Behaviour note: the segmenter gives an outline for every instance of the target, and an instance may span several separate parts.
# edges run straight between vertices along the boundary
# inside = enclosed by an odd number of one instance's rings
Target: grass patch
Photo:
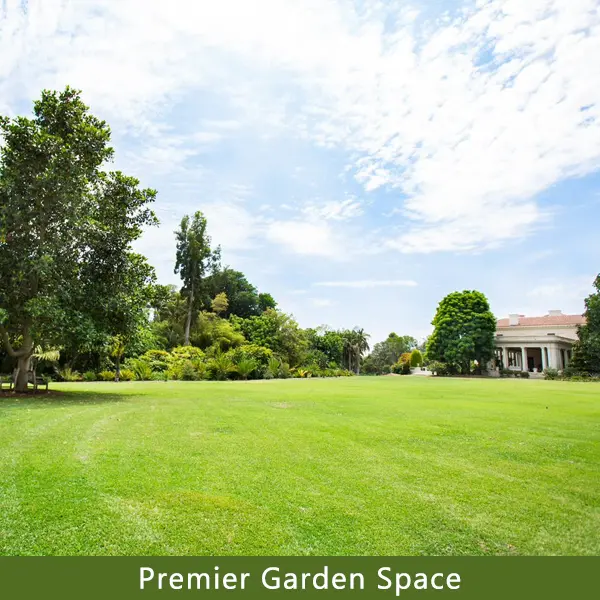
[[[409,378],[351,378],[347,379],[250,382],[53,384],[62,394],[28,398],[0,397],[0,554],[9,555],[483,555],[600,555],[600,398],[596,386],[562,382]]]

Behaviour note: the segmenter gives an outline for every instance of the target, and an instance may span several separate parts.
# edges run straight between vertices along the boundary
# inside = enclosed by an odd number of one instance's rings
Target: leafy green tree
[[[217,294],[213,300],[211,304],[212,310],[215,314],[220,315],[226,312],[229,304],[227,296],[225,292],[220,292],[222,293]]]
[[[479,365],[484,365],[493,357],[495,345],[496,320],[490,309],[488,301],[483,293],[476,291],[464,291],[449,294],[440,303],[432,323],[434,330],[429,339],[427,350],[427,355],[429,360],[442,362],[459,370],[464,374],[470,373],[471,361],[477,360]]]
[[[277,309],[277,303],[274,299],[272,295],[267,293],[260,293],[258,296],[258,302],[260,313],[264,312],[268,309]]]
[[[368,338],[370,337],[363,329],[358,327],[351,330],[343,331],[342,335],[344,343],[344,353],[346,368],[351,371],[353,371],[357,374],[360,374],[360,365],[362,356],[369,350]]]
[[[17,361],[16,391],[26,391],[30,362],[36,345],[98,347],[110,336],[119,333],[119,323],[129,319],[122,311],[139,310],[140,306],[117,307],[121,314],[115,314],[116,300],[128,299],[136,295],[131,286],[130,268],[132,262],[140,262],[131,251],[131,243],[141,235],[143,228],[158,221],[147,206],[155,199],[156,191],[139,189],[138,181],[119,172],[106,172],[106,163],[113,157],[108,124],[92,116],[77,91],[67,87],[63,92],[42,91],[41,99],[34,103],[34,117],[0,118],[0,271],[2,278],[0,289],[0,337],[8,354]]]
[[[374,345],[372,352],[365,360],[365,365],[369,373],[389,373],[392,366],[396,364],[401,356],[405,353],[410,351],[417,346],[417,342],[412,336],[400,336],[392,332],[387,339]]]
[[[600,373],[600,273],[594,281],[595,292],[588,297],[585,302],[586,309],[584,314],[586,318],[586,323],[578,328],[578,334],[579,340],[574,349],[573,363],[573,367],[578,370],[595,374]]]
[[[308,353],[307,362],[317,364],[320,368],[334,367],[338,367],[342,365],[344,360],[344,338],[341,332],[331,330],[327,326],[322,326],[315,329],[308,329],[304,331],[308,342]]]
[[[211,237],[206,233],[207,223],[206,219],[201,211],[197,211],[191,220],[188,215],[183,217],[179,228],[176,232],[177,246],[175,272],[181,276],[183,282],[182,293],[187,299],[187,314],[184,335],[184,345],[190,345],[190,333],[193,321],[197,315],[201,304],[204,279],[210,271],[215,271],[220,260],[220,249],[213,251],[211,247]]]
[[[211,347],[218,351],[225,351],[240,346],[246,342],[245,338],[240,332],[236,330],[233,324],[227,320],[220,318],[213,313],[203,311],[199,315],[192,329],[190,340],[193,346],[203,349],[207,349]]]
[[[412,351],[411,355],[410,362],[411,367],[416,368],[422,366],[423,362],[423,357],[420,351],[416,348]]]
[[[269,348],[285,362],[292,366],[296,366],[303,363],[308,346],[304,331],[300,329],[297,322],[291,316],[273,309],[267,309],[263,314],[246,319],[231,316],[231,322],[243,335],[250,343]]]

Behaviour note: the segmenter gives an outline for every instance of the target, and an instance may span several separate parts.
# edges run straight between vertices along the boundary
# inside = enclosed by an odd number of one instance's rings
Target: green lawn
[[[50,399],[19,399],[0,396],[0,554],[269,555],[339,555],[600,554],[600,386],[594,384],[511,380],[472,380],[386,377],[264,382],[76,384],[52,385],[65,393]]]

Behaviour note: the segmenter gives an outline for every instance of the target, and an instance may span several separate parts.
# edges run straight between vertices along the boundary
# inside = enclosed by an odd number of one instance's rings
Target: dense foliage
[[[449,294],[440,303],[433,321],[434,331],[428,341],[427,350],[427,356],[429,360],[445,363],[451,371],[466,374],[471,373],[472,361],[476,361],[479,369],[483,366],[493,357],[495,342],[496,320],[490,309],[488,301],[483,293],[476,291],[464,291]]]
[[[67,88],[63,93],[45,92],[34,105],[34,118],[0,118],[0,271],[2,278],[0,289],[0,334],[5,350],[17,363],[16,388],[25,391],[35,346],[61,346],[73,351],[95,352],[119,334],[127,344],[133,344],[146,318],[148,284],[153,280],[153,272],[143,257],[132,252],[130,244],[140,236],[144,227],[157,222],[148,205],[156,199],[154,190],[140,190],[138,181],[119,172],[106,171],[106,165],[113,155],[108,125],[90,114],[77,91]]]
[[[585,301],[586,311],[585,309],[586,324],[579,327],[578,333],[579,341],[575,347],[573,365],[574,368],[583,373],[594,374],[600,374],[600,273],[594,281],[595,292],[588,297]]]

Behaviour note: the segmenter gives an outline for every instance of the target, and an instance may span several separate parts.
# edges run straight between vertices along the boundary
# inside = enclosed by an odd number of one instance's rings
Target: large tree
[[[31,358],[36,345],[59,346],[66,342],[91,348],[105,342],[108,337],[120,333],[120,324],[124,324],[133,313],[139,314],[140,304],[136,304],[138,277],[132,277],[132,269],[149,273],[141,258],[131,253],[131,243],[140,236],[144,227],[157,221],[147,205],[155,199],[156,191],[139,189],[139,182],[118,172],[106,172],[106,164],[113,156],[108,125],[91,114],[76,90],[68,88],[62,92],[44,91],[34,106],[34,117],[0,118],[0,329],[0,336],[9,355],[17,361],[16,391],[26,391]],[[124,299],[133,304],[124,307],[121,303]]]
[[[417,347],[417,340],[411,336],[400,336],[392,332],[387,339],[374,345],[373,349],[369,356],[365,359],[365,366],[368,372],[381,374],[390,372],[390,368],[397,363],[401,356]]]
[[[579,370],[590,373],[600,373],[600,273],[594,281],[595,292],[588,297],[585,302],[586,310],[585,309],[586,324],[579,327],[578,334],[579,340],[575,347],[574,355],[573,366]]]
[[[446,363],[465,374],[471,373],[471,361],[476,360],[480,366],[485,364],[493,357],[495,344],[496,320],[490,309],[489,303],[484,294],[478,291],[464,291],[449,294],[440,303],[432,323],[434,330],[428,341],[427,352],[428,359]]]
[[[207,226],[206,219],[201,211],[197,211],[191,220],[188,215],[183,217],[179,230],[176,231],[177,247],[175,273],[179,273],[183,282],[182,292],[187,300],[187,312],[184,336],[184,345],[190,345],[190,333],[193,322],[197,316],[201,307],[206,285],[204,280],[207,275],[217,269],[220,259],[220,249],[212,250],[211,245],[211,239],[206,230]]]

